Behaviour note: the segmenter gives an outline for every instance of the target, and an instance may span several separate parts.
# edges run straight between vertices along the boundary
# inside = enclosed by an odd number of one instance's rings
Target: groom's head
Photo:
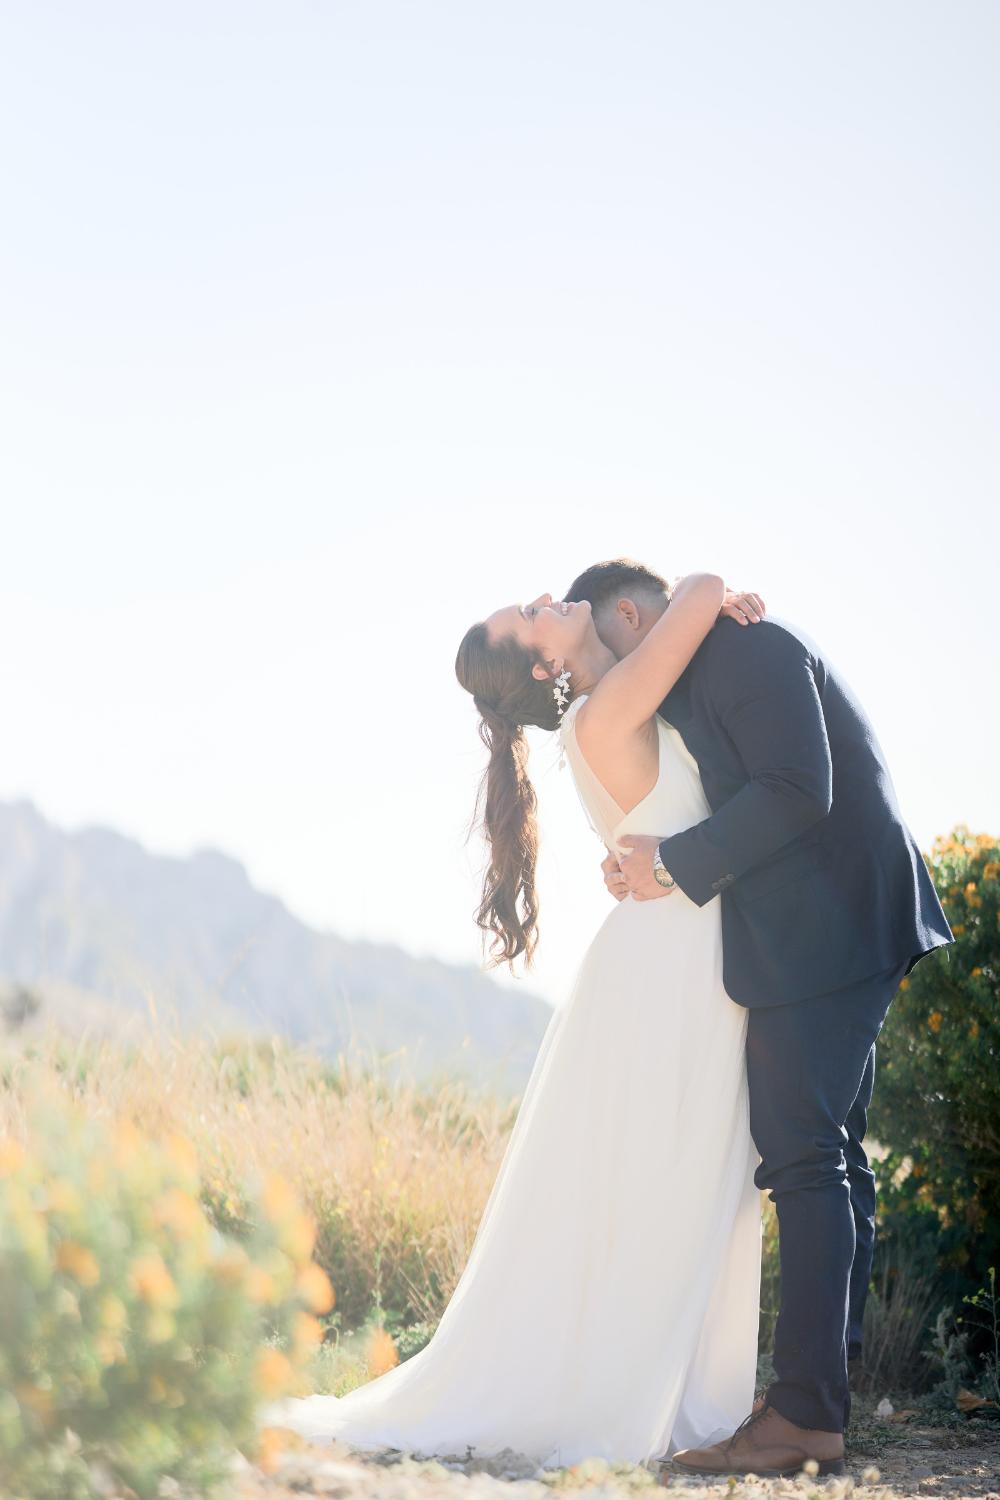
[[[630,559],[617,559],[593,565],[576,578],[564,596],[567,601],[589,601],[594,625],[601,640],[620,659],[634,650],[665,610],[669,602],[669,586],[664,578],[643,565]]]

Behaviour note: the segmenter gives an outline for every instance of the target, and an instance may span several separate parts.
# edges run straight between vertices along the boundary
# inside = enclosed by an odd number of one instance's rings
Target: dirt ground
[[[609,1466],[593,1459],[568,1470],[537,1471],[532,1463],[509,1451],[495,1458],[466,1461],[459,1455],[439,1461],[414,1459],[389,1450],[363,1455],[335,1443],[318,1448],[290,1435],[281,1435],[287,1446],[277,1449],[265,1467],[239,1464],[235,1490],[241,1500],[290,1500],[294,1496],[326,1496],[349,1500],[557,1500],[552,1491],[588,1491],[593,1500],[616,1500],[644,1488],[651,1497],[662,1483],[679,1499],[758,1500],[819,1494],[841,1500],[855,1490],[867,1500],[893,1500],[897,1497],[947,1496],[951,1499],[1000,1500],[1000,1422],[974,1417],[958,1425],[936,1426],[908,1423],[903,1427],[867,1423],[847,1448],[848,1476],[839,1479],[733,1480],[715,1484],[671,1472],[669,1466]]]

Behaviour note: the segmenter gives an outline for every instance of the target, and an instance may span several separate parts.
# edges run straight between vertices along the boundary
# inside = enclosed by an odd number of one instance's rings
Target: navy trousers
[[[863,1146],[874,1079],[876,1038],[907,966],[905,962],[844,989],[796,1003],[750,1009],[747,1048],[751,1131],[762,1160],[755,1179],[777,1205],[782,1293],[774,1343],[775,1378],[767,1398],[783,1416],[802,1427],[838,1432],[845,1430],[850,1412],[847,1360],[860,1354],[864,1306],[871,1274],[875,1217],[875,1183]]]

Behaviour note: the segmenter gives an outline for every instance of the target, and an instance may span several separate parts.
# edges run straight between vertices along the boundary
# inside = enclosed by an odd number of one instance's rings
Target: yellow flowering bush
[[[88,1500],[107,1491],[109,1478],[145,1499],[156,1495],[164,1475],[209,1491],[226,1481],[236,1446],[257,1453],[256,1408],[263,1400],[303,1391],[302,1374],[323,1332],[317,1316],[333,1306],[333,1289],[312,1257],[315,1230],[285,1181],[266,1176],[247,1191],[247,1230],[242,1240],[218,1232],[203,1210],[197,1157],[189,1140],[174,1131],[154,1141],[128,1121],[88,1117],[58,1089],[35,1080],[27,1094],[27,1140],[0,1136],[0,1492],[40,1500]]]
[[[982,1284],[990,1266],[1000,1261],[1000,840],[959,825],[949,836],[938,839],[927,862],[955,938],[954,944],[918,962],[893,1002],[879,1043],[877,1077],[870,1123],[871,1135],[890,1153],[879,1166],[882,1222],[890,1237],[916,1248],[925,1256],[925,1269],[939,1277],[942,1299],[956,1302]]]

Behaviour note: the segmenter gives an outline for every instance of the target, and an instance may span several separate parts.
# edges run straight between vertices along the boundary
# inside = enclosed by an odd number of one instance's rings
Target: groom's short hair
[[[651,597],[671,594],[669,585],[663,577],[644,565],[628,558],[621,558],[594,564],[578,576],[565,594],[565,600],[572,602],[588,601],[595,613],[608,606],[613,609],[620,597]]]

